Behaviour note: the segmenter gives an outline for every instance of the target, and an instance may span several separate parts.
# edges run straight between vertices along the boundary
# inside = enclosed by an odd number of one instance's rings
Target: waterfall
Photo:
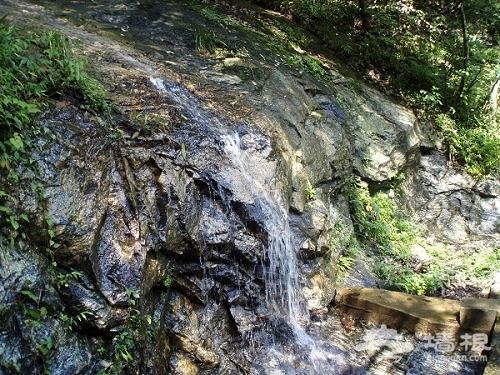
[[[299,321],[308,319],[306,310],[300,306],[299,285],[296,253],[294,249],[291,232],[289,227],[287,210],[275,189],[274,194],[251,176],[244,165],[245,157],[241,152],[239,135],[235,134],[224,138],[225,151],[233,160],[247,185],[255,204],[264,215],[264,227],[268,235],[267,254],[269,263],[265,271],[266,293],[266,304],[274,312],[286,316],[291,324],[298,326]]]
[[[220,134],[220,143],[223,147],[223,151],[233,166],[231,172],[236,174],[230,183],[240,185],[236,190],[244,195],[237,197],[257,215],[256,219],[267,234],[267,242],[263,261],[266,307],[269,313],[267,321],[260,330],[250,331],[243,337],[256,356],[253,363],[255,374],[262,375],[282,375],[345,374],[346,366],[353,359],[347,352],[340,349],[331,342],[331,338],[309,329],[311,325],[310,318],[300,286],[297,250],[294,245],[290,227],[287,201],[281,195],[280,189],[264,179],[258,165],[267,156],[248,151],[237,133],[232,132],[214,116],[210,112],[203,110],[198,100],[189,94],[179,84],[151,77],[150,83],[169,97],[171,101],[184,107],[190,108],[189,115],[191,121],[208,124]],[[229,198],[219,185],[219,193],[224,202]]]
[[[310,319],[300,287],[297,252],[293,243],[292,234],[289,226],[288,207],[280,195],[279,189],[268,186],[255,179],[249,171],[249,156],[241,150],[239,134],[225,135],[223,140],[225,152],[231,159],[247,186],[255,207],[263,214],[264,219],[262,224],[268,235],[266,254],[268,262],[264,267],[265,279],[266,305],[276,318],[280,318],[287,323],[293,332],[296,347],[306,354],[301,359],[309,362],[312,367],[307,373],[311,374],[311,369],[317,374],[336,373],[329,363],[333,356],[318,349],[314,338],[308,334],[303,327],[310,323]],[[268,349],[274,358],[282,361],[286,357],[296,361],[297,353],[292,354],[280,351],[278,347],[271,345]],[[295,370],[288,368],[285,372],[279,371],[276,373],[297,374]]]

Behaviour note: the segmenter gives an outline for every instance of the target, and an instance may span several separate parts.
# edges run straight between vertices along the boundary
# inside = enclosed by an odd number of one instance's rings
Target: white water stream
[[[294,343],[289,344],[301,353],[288,351],[278,344],[271,333],[263,340],[266,344],[265,353],[269,362],[258,371],[260,375],[264,369],[266,374],[336,374],[335,366],[331,365],[346,360],[338,352],[334,353],[318,349],[315,339],[304,330],[310,323],[310,317],[305,305],[305,300],[301,294],[297,254],[289,224],[288,207],[277,188],[259,180],[252,172],[258,162],[252,153],[242,150],[240,138],[237,133],[222,135],[224,150],[239,175],[235,180],[245,185],[248,195],[246,199],[251,200],[253,205],[263,218],[261,224],[268,235],[266,253],[266,260],[264,265],[266,305],[273,317],[286,323],[293,333]],[[185,95],[176,84],[167,86],[163,79],[150,77],[150,82],[160,91],[168,94],[171,100],[184,106],[188,103],[191,109],[198,108],[199,110],[189,112],[196,117],[194,121],[201,122],[205,121],[220,125],[217,120],[211,116],[205,116],[205,111],[200,110],[198,103],[194,98]],[[307,370],[294,370],[293,362],[297,362],[297,356],[302,361],[308,362]]]
[[[253,177],[249,172],[250,168],[248,163],[252,163],[251,156],[243,151],[240,145],[240,140],[237,134],[224,136],[224,149],[235,165],[248,188],[255,205],[265,216],[263,225],[268,236],[266,255],[268,262],[265,266],[266,303],[268,308],[275,316],[284,320],[292,330],[295,341],[294,345],[299,347],[301,352],[305,352],[306,358],[300,359],[310,362],[307,373],[326,374],[337,374],[334,364],[340,359],[337,353],[328,353],[318,348],[314,338],[306,332],[305,328],[311,321],[300,289],[297,250],[293,243],[292,234],[290,230],[287,206],[280,195],[279,189],[266,185]],[[296,360],[297,353],[284,352],[271,341],[271,347],[267,348],[272,359],[276,361],[277,369],[271,374],[296,374],[295,370],[287,366],[280,366],[283,362]]]

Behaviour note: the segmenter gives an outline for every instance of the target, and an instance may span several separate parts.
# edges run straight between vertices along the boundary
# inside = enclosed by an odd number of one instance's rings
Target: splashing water
[[[249,189],[255,207],[264,214],[263,226],[268,234],[268,240],[266,252],[268,263],[265,267],[266,303],[269,310],[288,325],[293,333],[295,344],[303,354],[299,356],[301,360],[311,362],[313,373],[322,374],[327,373],[332,374],[336,373],[330,362],[338,362],[339,358],[338,353],[326,353],[316,345],[315,339],[308,334],[303,327],[310,323],[310,318],[305,305],[304,299],[301,294],[299,279],[298,261],[290,229],[287,208],[280,196],[278,189],[272,189],[264,186],[248,172],[250,160],[248,155],[242,151],[238,134],[226,135],[223,140],[225,152],[232,160]],[[267,367],[276,367],[269,373],[297,374],[296,370],[286,366],[286,363],[297,361],[297,353],[284,352],[279,350],[274,344],[270,346],[268,354],[271,360]],[[311,369],[306,373],[311,373]]]

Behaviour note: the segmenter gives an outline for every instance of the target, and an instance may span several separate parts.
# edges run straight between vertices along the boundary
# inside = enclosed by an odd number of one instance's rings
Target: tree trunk
[[[366,10],[366,4],[365,0],[358,0],[358,3],[362,25],[363,30],[367,31],[369,28],[369,23],[368,16]]]
[[[469,63],[469,54],[470,54],[468,37],[466,25],[466,21],[464,9],[464,4],[465,0],[462,0],[459,5],[460,14],[462,30],[463,48],[463,71],[458,91],[458,100],[462,95],[464,90],[466,77],[467,75],[467,71]]]

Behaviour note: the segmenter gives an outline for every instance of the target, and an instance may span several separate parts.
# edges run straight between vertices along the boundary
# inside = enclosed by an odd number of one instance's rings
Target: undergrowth
[[[104,89],[97,81],[89,76],[85,69],[85,61],[73,54],[70,39],[57,31],[47,30],[36,31],[20,30],[8,24],[4,16],[0,21],[0,176],[11,182],[17,182],[19,178],[17,170],[20,166],[29,173],[23,174],[35,181],[36,172],[36,160],[31,149],[34,145],[32,140],[42,133],[49,133],[48,129],[37,125],[33,118],[42,110],[49,98],[64,94],[71,95],[89,110],[102,111],[106,106]],[[0,186],[0,213],[7,216],[6,221],[14,231],[18,230],[22,222],[27,222],[28,218],[21,213],[13,212],[8,203],[14,199],[4,190],[6,186]],[[40,186],[34,188],[39,190]]]
[[[381,191],[370,193],[369,189],[358,179],[352,179],[349,188],[350,209],[356,235],[366,254],[374,260],[374,270],[377,276],[389,286],[393,286],[407,293],[421,295],[432,295],[452,281],[462,281],[470,278],[484,281],[493,276],[500,262],[500,249],[496,248],[473,253],[449,248],[443,245],[439,247],[428,245],[422,236],[425,229],[416,224],[396,203],[392,193]]]
[[[271,63],[278,65],[282,64],[290,68],[308,73],[320,79],[328,78],[329,72],[320,59],[304,50],[310,44],[311,40],[302,30],[299,26],[289,23],[268,19],[264,17],[255,17],[248,13],[244,13],[243,17],[251,18],[252,22],[247,22],[232,15],[224,14],[219,6],[215,5],[194,6],[194,8],[205,19],[212,23],[214,28],[224,28],[252,33],[248,38],[259,41],[256,55]],[[248,57],[247,48],[242,47],[238,48],[234,46],[229,47],[228,43],[222,40],[221,36],[215,31],[197,27],[195,39],[197,48],[200,52],[218,56],[236,55]],[[266,53],[262,54],[264,49]]]
[[[346,225],[343,221],[339,221],[335,225],[330,234],[330,249],[334,254],[338,254],[336,265],[338,274],[337,279],[342,279],[354,265],[355,259],[359,252],[355,239],[355,236],[350,226]]]
[[[15,132],[23,132],[33,125],[32,115],[39,112],[44,98],[62,94],[64,92],[71,92],[75,95],[81,95],[85,104],[90,108],[97,111],[104,109],[105,105],[105,95],[101,86],[96,80],[91,78],[85,70],[85,61],[72,53],[70,39],[57,31],[43,30],[38,32],[21,30],[7,24],[4,17],[0,22],[0,84],[2,88],[0,92],[0,126],[2,130],[2,141]]]

